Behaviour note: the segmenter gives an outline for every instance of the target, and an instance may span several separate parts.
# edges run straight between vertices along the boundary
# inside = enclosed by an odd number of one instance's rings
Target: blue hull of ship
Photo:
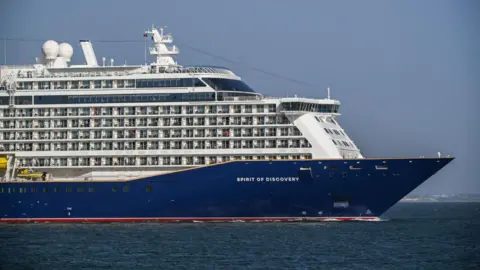
[[[257,219],[352,217],[378,217],[405,196],[451,161],[453,158],[414,158],[410,159],[314,160],[237,161],[191,169],[127,181],[107,182],[0,182],[0,221],[6,222],[25,221],[112,220],[187,220],[204,219],[213,220],[259,218]],[[89,193],[89,188],[95,189]]]

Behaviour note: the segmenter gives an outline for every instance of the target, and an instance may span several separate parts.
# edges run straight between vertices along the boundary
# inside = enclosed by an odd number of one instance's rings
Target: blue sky
[[[332,96],[342,102],[340,123],[367,157],[435,156],[438,151],[456,156],[456,160],[416,190],[415,194],[436,193],[480,192],[479,177],[473,172],[478,163],[479,143],[478,95],[480,71],[480,2],[474,0],[331,1],[269,1],[265,0],[247,1],[206,0],[198,1],[120,1],[68,1],[52,0],[46,1],[2,0],[0,4],[0,37],[65,41],[71,43],[75,50],[73,61],[80,64],[83,60],[78,43],[80,39],[92,39],[99,62],[102,56],[115,58],[116,63],[140,64],[144,62],[144,43],[95,43],[95,40],[142,40],[142,31],[153,24],[167,25],[181,51],[178,62],[186,65],[205,64],[230,67],[259,92],[275,96],[294,95],[325,98],[327,85],[332,88]],[[7,64],[23,64],[33,62],[35,57],[40,55],[42,42],[12,42],[7,43]],[[262,74],[249,67],[257,68],[308,83],[304,85]],[[241,64],[232,64],[188,48],[195,48],[230,59]]]

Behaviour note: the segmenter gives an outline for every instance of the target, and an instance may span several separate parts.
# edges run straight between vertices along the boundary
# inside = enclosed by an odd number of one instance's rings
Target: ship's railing
[[[287,98],[294,98],[292,97],[285,96],[281,97],[266,96],[258,95],[250,95],[252,96],[248,96],[228,97],[224,97],[223,100],[226,101],[247,101],[266,100],[279,100]],[[321,99],[314,99],[307,97],[293,97],[295,98],[313,100],[317,101]]]
[[[0,65],[0,70],[3,69],[7,70],[8,69],[33,69],[35,68],[34,65],[2,65],[1,67]]]
[[[72,73],[68,72],[64,72],[66,73],[45,74],[28,76],[27,74],[18,74],[17,78],[74,78],[93,77],[98,77],[125,76],[130,74],[126,72],[74,72]]]
[[[17,78],[75,78],[98,77],[121,77],[136,74],[208,74],[236,75],[233,72],[225,68],[218,67],[198,66],[185,67],[181,66],[172,66],[168,67],[151,65],[149,69],[145,68],[141,69],[114,71],[69,71],[66,68],[64,72],[41,73],[41,74],[27,70],[33,68],[33,66],[27,66],[18,69],[25,69],[24,71],[20,71],[16,74]]]
[[[226,68],[221,67],[205,66],[191,66],[187,67],[181,66],[177,66],[173,67],[159,67],[158,69],[158,73],[171,73],[175,74],[178,73],[183,74],[181,73],[194,74],[221,74],[234,75],[234,73],[228,69]]]
[[[261,100],[263,99],[262,96],[258,95],[253,95],[251,96],[247,96],[229,97],[225,97],[224,96],[223,101],[252,101]]]

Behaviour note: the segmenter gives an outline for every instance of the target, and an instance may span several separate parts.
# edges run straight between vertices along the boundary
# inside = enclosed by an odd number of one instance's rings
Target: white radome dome
[[[59,45],[59,49],[58,56],[62,57],[68,62],[70,61],[73,54],[73,49],[71,45],[67,43],[62,43]]]
[[[54,60],[53,65],[53,67],[56,68],[64,68],[68,67],[66,59],[62,57],[58,57]]]
[[[57,42],[52,40],[48,40],[43,44],[42,49],[44,55],[46,60],[54,59],[57,57],[59,49],[59,46]]]

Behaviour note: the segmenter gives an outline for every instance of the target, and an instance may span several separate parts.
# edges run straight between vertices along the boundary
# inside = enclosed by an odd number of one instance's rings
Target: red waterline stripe
[[[185,218],[150,218],[145,218],[0,218],[0,223],[80,223],[84,222],[97,223],[105,223],[120,222],[124,223],[145,222],[260,222],[291,221],[379,221],[379,217],[299,217],[245,217],[225,218],[221,217],[205,218],[200,217],[196,218],[191,217]]]

